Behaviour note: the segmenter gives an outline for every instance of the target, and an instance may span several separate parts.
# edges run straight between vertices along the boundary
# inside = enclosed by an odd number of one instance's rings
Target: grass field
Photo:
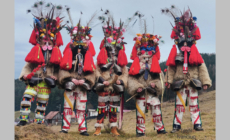
[[[119,130],[121,136],[117,137],[112,136],[108,127],[108,120],[106,119],[104,124],[105,128],[102,129],[102,134],[99,136],[92,136],[95,130],[94,125],[97,119],[87,120],[89,137],[85,137],[80,135],[78,131],[78,124],[72,124],[68,134],[58,133],[61,129],[61,125],[55,126],[49,126],[33,124],[28,125],[20,127],[15,126],[15,139],[26,140],[37,139],[48,140],[52,139],[61,140],[79,140],[83,139],[94,140],[92,139],[109,140],[123,139],[132,140],[137,139],[154,140],[152,139],[161,140],[180,140],[184,139],[207,140],[214,140],[216,131],[215,123],[216,119],[216,107],[215,100],[216,94],[215,90],[210,92],[205,92],[199,96],[200,107],[201,111],[201,117],[204,131],[197,132],[193,130],[193,126],[190,117],[189,109],[187,106],[183,118],[182,126],[182,130],[174,134],[171,134],[172,127],[174,115],[174,102],[163,102],[162,113],[165,128],[168,133],[164,135],[157,135],[156,130],[153,129],[154,124],[151,121],[151,116],[149,111],[146,118],[146,137],[136,138],[136,111],[133,111],[125,113],[124,114],[122,130]]]

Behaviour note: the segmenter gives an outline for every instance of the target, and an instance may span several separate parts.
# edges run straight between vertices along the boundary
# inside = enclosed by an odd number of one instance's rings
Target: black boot
[[[157,129],[157,134],[165,134],[168,133],[164,130],[158,131]]]
[[[203,129],[201,125],[199,124],[195,124],[194,127],[195,130],[198,131],[203,131]]]
[[[182,128],[180,127],[182,126],[173,124],[173,131],[172,129],[171,133],[174,133],[180,130]]]
[[[16,125],[18,126],[22,126],[26,125],[27,122],[25,121],[21,121]]]
[[[88,136],[90,135],[86,132],[88,131],[84,131],[84,132],[79,133],[84,136]]]
[[[62,133],[68,133],[68,131],[62,130],[58,132]]]
[[[137,132],[136,137],[140,137],[145,136],[145,133],[138,133]]]

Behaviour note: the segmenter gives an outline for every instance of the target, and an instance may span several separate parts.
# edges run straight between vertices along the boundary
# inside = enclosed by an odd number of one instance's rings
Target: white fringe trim
[[[105,102],[109,101],[109,96],[103,96],[105,97],[101,96],[98,96],[98,102]]]
[[[96,127],[103,127],[105,125],[103,123],[99,124],[100,123],[96,123],[95,126]]]
[[[110,123],[110,128],[113,127],[118,127],[118,126],[117,122],[113,122],[115,123]]]
[[[110,102],[116,102],[120,101],[120,96],[119,95],[117,96],[110,96]]]

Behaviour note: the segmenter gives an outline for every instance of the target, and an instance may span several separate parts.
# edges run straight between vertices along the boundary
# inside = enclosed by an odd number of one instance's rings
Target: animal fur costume
[[[119,23],[120,27],[116,27],[112,18],[112,24],[110,27],[109,20],[107,21],[107,25],[103,25],[103,31],[106,37],[102,41],[100,47],[100,51],[97,57],[96,74],[97,79],[97,83],[95,86],[96,93],[98,94],[98,107],[97,112],[98,110],[97,123],[95,124],[96,130],[95,135],[101,135],[101,128],[104,122],[104,118],[108,113],[110,123],[111,133],[115,135],[120,135],[117,131],[118,126],[117,121],[117,112],[120,103],[120,116],[119,125],[121,125],[123,110],[124,89],[127,87],[128,71],[126,66],[128,62],[127,63],[127,58],[125,52],[125,48],[122,35],[125,30],[122,28],[124,23]],[[104,85],[105,80],[109,82],[108,86]],[[117,83],[118,79],[120,82],[119,86]],[[120,95],[121,97],[121,103],[120,100]]]
[[[160,68],[159,62],[160,58],[160,52],[158,42],[161,37],[156,35],[148,34],[147,35],[146,30],[144,34],[137,34],[137,37],[134,38],[135,43],[132,51],[131,58],[134,60],[130,68],[129,72],[128,85],[127,89],[129,94],[136,97],[136,106],[137,110],[136,117],[137,121],[136,122],[136,132],[138,137],[145,135],[145,111],[150,107],[153,119],[152,120],[158,133],[166,133],[163,122],[162,118],[160,101],[157,96],[161,95],[164,91],[164,75]],[[137,92],[138,88],[142,88],[142,92]],[[151,84],[155,84],[155,88],[151,87]]]
[[[34,28],[30,37],[29,42],[34,46],[26,57],[25,59],[26,63],[21,72],[19,79],[24,81],[27,84],[26,89],[22,98],[20,112],[20,123],[17,125],[25,125],[29,118],[31,103],[34,99],[35,96],[37,96],[37,107],[35,111],[35,122],[39,123],[43,123],[47,104],[48,104],[49,95],[51,92],[51,88],[55,87],[56,83],[56,80],[59,68],[59,64],[62,58],[61,53],[59,49],[59,46],[63,45],[62,38],[60,31],[63,26],[59,25],[62,21],[60,16],[62,9],[62,5],[53,6],[49,3],[46,4],[42,1],[40,1],[35,3],[32,7],[32,9],[27,11],[32,13],[34,17]],[[45,9],[47,13],[44,12]]]
[[[174,17],[176,26],[172,29],[171,37],[175,42],[168,58],[166,64],[168,68],[165,78],[166,85],[170,84],[171,89],[177,93],[175,100],[175,112],[173,124],[173,133],[181,129],[182,118],[185,111],[185,103],[189,102],[188,103],[192,121],[195,130],[199,131],[203,130],[202,127],[199,104],[198,95],[198,90],[201,90],[203,86],[211,87],[212,83],[210,78],[208,72],[207,68],[202,58],[197,49],[196,44],[196,40],[200,40],[201,36],[199,29],[195,22],[197,18],[192,16],[190,9],[186,11],[179,17],[171,13],[177,13],[174,11],[179,10],[174,6],[172,6],[171,10],[166,9],[165,11],[163,8],[162,12],[167,14],[167,13]],[[180,52],[177,55],[177,51],[176,44]]]
[[[93,30],[89,27],[90,23],[88,22],[86,26],[82,26],[79,19],[77,26],[73,27],[73,24],[71,27],[67,27],[68,32],[69,31],[71,39],[70,43],[68,43],[63,53],[64,55],[62,60],[60,64],[60,68],[58,76],[59,76],[59,82],[62,88],[65,89],[64,96],[64,104],[63,119],[62,132],[67,133],[70,128],[71,119],[72,113],[74,109],[74,102],[77,102],[75,107],[76,111],[76,116],[79,125],[78,129],[82,135],[88,135],[87,130],[86,114],[87,106],[87,94],[95,84],[95,70],[96,68],[92,57],[96,54],[93,43],[91,42],[91,38],[90,31]],[[78,84],[78,83],[83,80],[83,84]],[[67,12],[69,13],[69,8],[67,8]],[[71,16],[70,19],[71,21]],[[76,82],[73,81],[78,81]]]

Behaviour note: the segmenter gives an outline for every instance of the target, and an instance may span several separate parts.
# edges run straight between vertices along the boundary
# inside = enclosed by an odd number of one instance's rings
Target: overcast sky
[[[199,26],[201,34],[201,39],[197,42],[197,46],[200,53],[216,53],[215,43],[216,44],[215,36],[216,32],[216,26],[215,21],[216,19],[215,0],[64,0],[44,0],[47,2],[51,2],[54,4],[68,5],[71,9],[70,10],[74,25],[76,25],[80,17],[80,11],[84,12],[81,19],[84,25],[90,18],[93,13],[97,10],[97,11],[109,9],[112,13],[114,17],[116,23],[118,23],[120,19],[124,21],[129,17],[131,17],[137,10],[144,14],[144,18],[147,20],[148,32],[152,33],[153,29],[152,27],[153,25],[151,15],[154,17],[154,34],[161,35],[165,43],[160,45],[161,57],[161,61],[165,61],[169,54],[172,46],[174,42],[170,37],[172,27],[169,22],[170,20],[173,24],[173,19],[161,14],[161,9],[164,8],[169,7],[173,4],[182,10],[189,6],[194,16],[198,17],[197,18],[197,25]],[[26,11],[28,9],[32,6],[35,1],[31,0],[15,0],[15,45],[15,78],[18,78],[25,63],[25,58],[33,46],[29,42],[29,38],[33,28],[29,25],[33,25],[33,17],[31,14],[27,14]],[[97,26],[92,29],[91,33],[93,37],[92,40],[96,51],[96,55],[94,58],[95,62],[98,54],[99,50],[100,43],[103,38],[103,34],[101,26]],[[134,42],[133,39],[135,36],[126,32],[124,36],[125,37],[124,41],[127,42],[126,47],[126,53],[129,61],[131,63],[130,56]],[[69,42],[70,38],[65,28],[61,32],[63,39],[64,45],[59,48],[63,51],[65,47]],[[139,34],[140,30],[136,23],[132,31]],[[68,17],[65,12],[63,14],[68,21]],[[97,14],[101,16],[101,13]],[[95,22],[97,22],[97,18]]]

